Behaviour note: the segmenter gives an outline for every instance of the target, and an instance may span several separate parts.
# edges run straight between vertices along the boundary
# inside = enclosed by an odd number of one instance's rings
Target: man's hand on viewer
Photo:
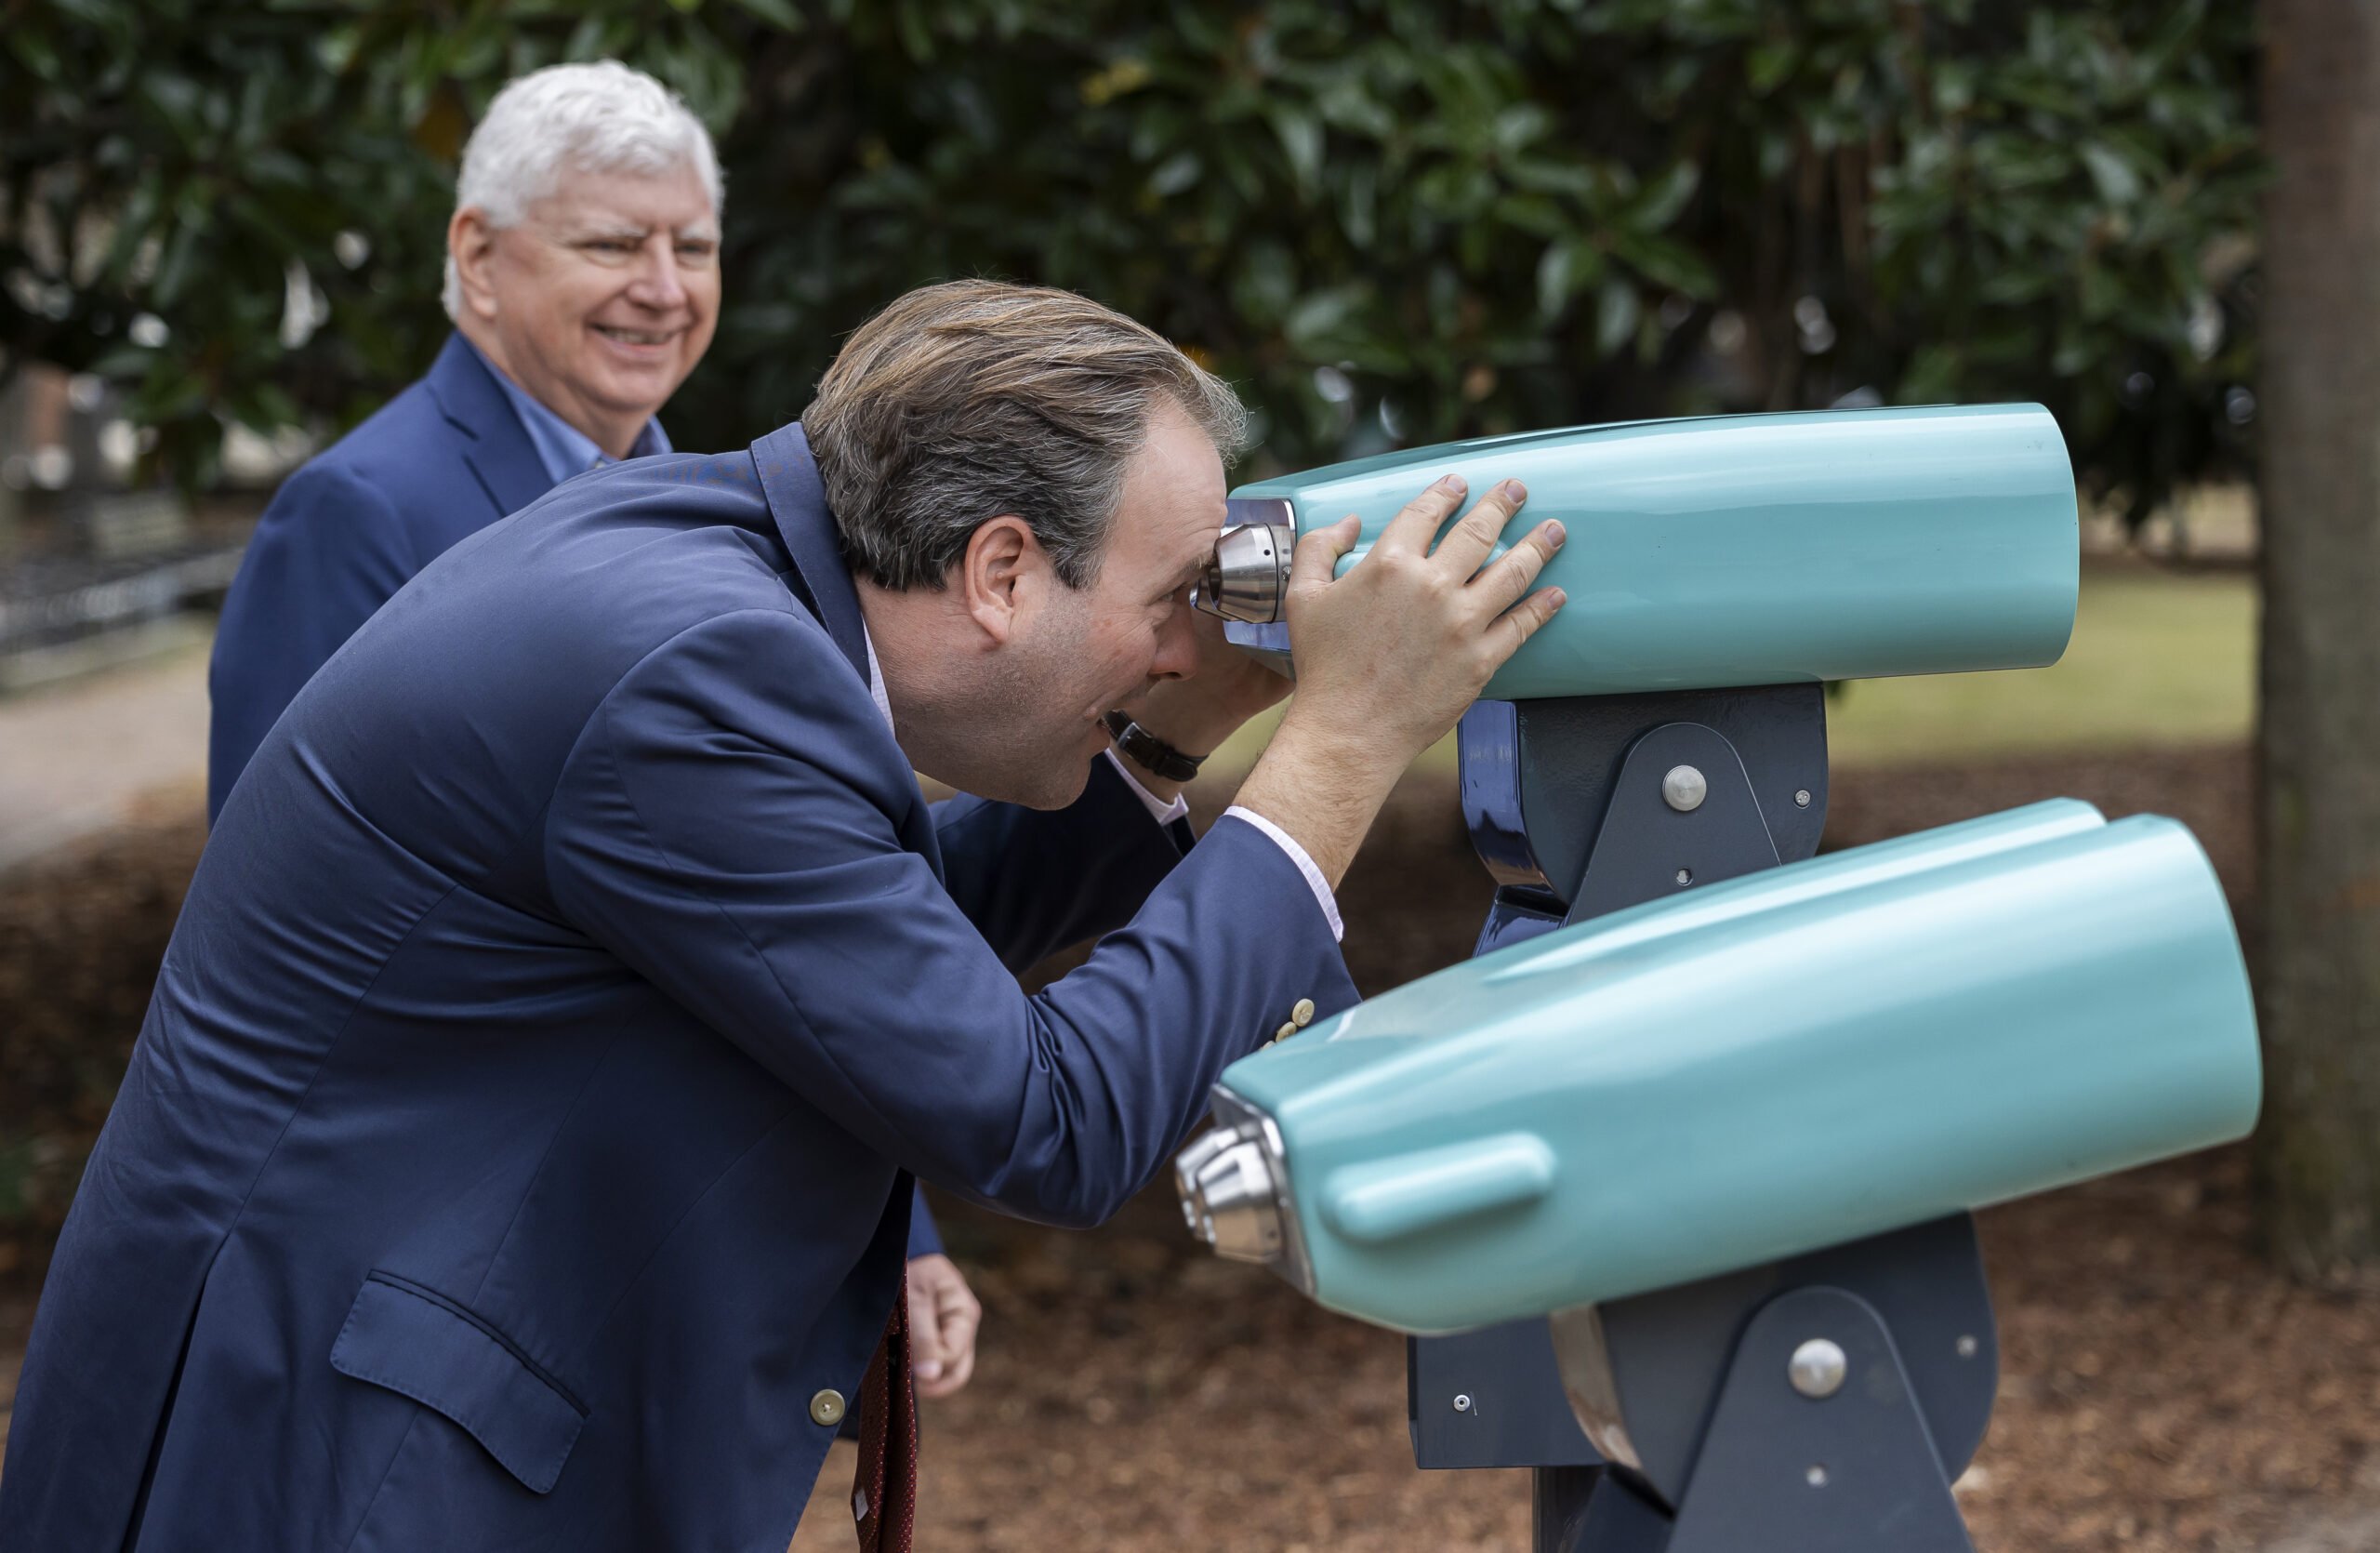
[[[1483,565],[1527,496],[1517,482],[1504,481],[1488,493],[1432,548],[1432,537],[1461,503],[1464,484],[1449,475],[1409,502],[1386,526],[1362,562],[1334,580],[1335,564],[1355,543],[1361,525],[1353,516],[1306,536],[1297,546],[1285,604],[1298,680],[1295,699],[1264,756],[1238,792],[1237,801],[1295,837],[1334,888],[1394,782],[1420,752],[1449,731],[1496,671],[1566,602],[1560,590],[1528,591],[1566,537],[1559,523],[1542,523],[1501,558]]]

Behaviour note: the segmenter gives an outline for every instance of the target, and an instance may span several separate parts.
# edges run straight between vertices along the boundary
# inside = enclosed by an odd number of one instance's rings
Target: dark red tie
[[[906,1272],[883,1338],[861,1382],[859,1453],[853,1500],[861,1553],[910,1553],[915,1519],[916,1468],[919,1438],[914,1374],[910,1364]]]

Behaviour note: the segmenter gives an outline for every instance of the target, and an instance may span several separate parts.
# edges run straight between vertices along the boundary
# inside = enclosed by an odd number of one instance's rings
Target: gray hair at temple
[[[714,220],[723,214],[722,181],[711,136],[676,94],[642,72],[610,60],[549,66],[515,79],[499,91],[464,147],[456,194],[456,210],[477,207],[494,228],[518,225],[532,204],[556,192],[566,166],[588,172],[661,176],[684,166],[695,171],[710,199]],[[442,300],[450,318],[460,318],[463,299],[452,257],[446,262]]]
[[[1094,301],[1065,291],[972,279],[920,287],[895,300],[849,338],[800,418],[849,560],[860,573],[889,590],[941,589],[980,525],[1005,513],[1023,517],[1066,586],[1079,589],[1095,577],[1130,462],[1145,444],[1151,417],[1170,403],[1201,429],[1227,465],[1244,442],[1248,416],[1232,391],[1156,331]]]

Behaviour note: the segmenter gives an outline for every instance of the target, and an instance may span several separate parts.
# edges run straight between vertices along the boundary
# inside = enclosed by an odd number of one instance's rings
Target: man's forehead
[[[664,226],[682,235],[717,235],[716,214],[698,176],[689,166],[654,175],[621,172],[602,172],[572,167],[563,169],[552,192],[537,203],[537,212],[549,219],[582,231],[649,232]]]
[[[1222,462],[1211,439],[1175,405],[1162,405],[1152,417],[1148,437],[1127,471],[1117,530],[1109,543],[1138,579],[1162,576],[1180,581],[1208,554],[1224,521],[1225,485]]]
[[[1155,510],[1142,526],[1150,540],[1150,549],[1163,555],[1170,564],[1183,568],[1206,557],[1226,519],[1223,485],[1218,471],[1170,482],[1162,499],[1152,504]]]

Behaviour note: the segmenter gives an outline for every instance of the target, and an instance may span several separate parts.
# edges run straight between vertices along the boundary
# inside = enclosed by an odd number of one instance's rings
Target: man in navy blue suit
[[[264,735],[319,667],[409,578],[452,545],[578,474],[619,459],[672,450],[656,414],[707,349],[720,306],[721,172],[707,130],[660,82],[615,61],[553,66],[517,79],[497,95],[464,149],[442,300],[456,326],[428,375],[285,481],[262,518],[225,604],[210,669],[209,821],[215,819]],[[912,1212],[909,1273],[919,1382],[930,1398],[956,1393],[972,1375],[981,1308],[920,1198]]]
[[[455,543],[588,468],[671,448],[655,415],[705,352],[717,322],[721,181],[707,131],[659,82],[614,61],[550,67],[514,81],[496,96],[465,148],[449,233],[443,306],[456,326],[428,375],[286,480],[263,516],[226,604],[211,668],[209,816],[215,817],[258,745],[302,684],[403,583]]]
[[[1529,588],[1562,535],[1552,523],[1489,560],[1524,492],[1501,484],[1470,508],[1451,479],[1417,497],[1342,579],[1352,518],[1299,546],[1287,604],[1300,692],[1227,815],[1190,845],[1171,776],[1286,688],[1204,632],[1185,597],[1215,535],[1240,413],[1229,392],[1150,330],[1069,294],[966,281],[910,294],[852,337],[803,418],[734,455],[638,459],[576,481],[456,547],[397,593],[301,691],[233,789],[188,894],[130,1069],[76,1199],[36,1315],[0,1483],[0,1550],[782,1550],[839,1422],[863,1419],[854,1508],[864,1549],[909,1546],[916,1438],[902,1283],[911,1177],[1052,1224],[1095,1224],[1152,1177],[1193,1126],[1223,1066],[1284,1031],[1352,1004],[1331,892],[1391,786],[1562,599]],[[1012,974],[1057,947],[1098,936],[1084,965],[1029,997]],[[1139,722],[1134,770],[1108,746],[1114,711]],[[913,772],[976,795],[929,805]]]

